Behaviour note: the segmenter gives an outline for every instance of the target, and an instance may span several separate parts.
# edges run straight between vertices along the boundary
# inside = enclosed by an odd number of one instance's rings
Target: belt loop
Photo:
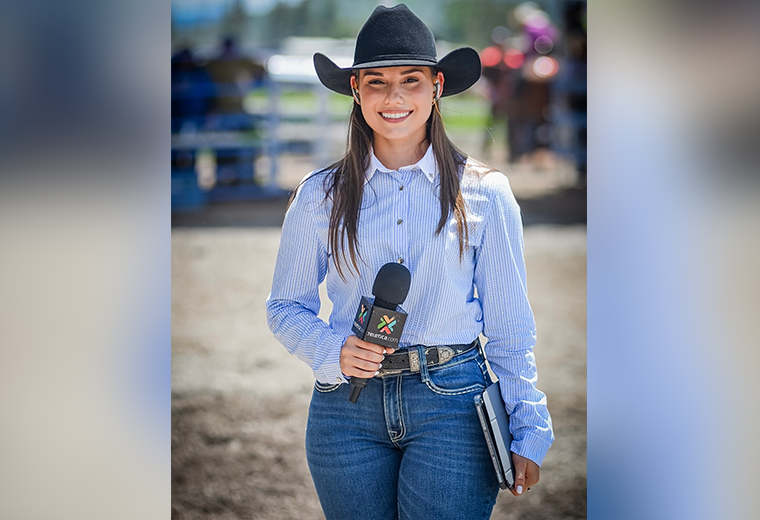
[[[492,370],[489,363],[483,346],[480,340],[479,335],[475,340],[477,344],[477,349],[484,361],[485,368],[484,377],[486,380],[486,385],[490,381],[492,384],[497,382],[498,380],[495,376],[495,374]]]
[[[483,359],[486,359],[485,353],[479,336],[475,339],[476,346],[478,351]]]
[[[419,362],[419,370],[422,382],[426,383],[430,381],[427,363],[426,348],[424,345],[418,345],[415,347]],[[410,350],[410,365],[412,360],[411,357],[412,352]]]

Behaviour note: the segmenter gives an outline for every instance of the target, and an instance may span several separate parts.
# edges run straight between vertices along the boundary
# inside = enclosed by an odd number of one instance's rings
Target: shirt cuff
[[[316,380],[324,384],[348,383],[347,379],[342,373],[340,365],[340,353],[346,338],[338,339],[337,346],[333,345],[329,352],[322,363],[319,368],[313,371]]]
[[[552,443],[551,441],[547,442],[547,440],[539,436],[529,434],[524,436],[521,440],[513,440],[511,446],[511,451],[534,462],[540,467]]]

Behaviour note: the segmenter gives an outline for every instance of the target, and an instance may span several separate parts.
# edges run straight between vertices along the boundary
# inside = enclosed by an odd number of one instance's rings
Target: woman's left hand
[[[525,490],[538,483],[539,479],[540,468],[536,463],[531,460],[516,454],[512,451],[512,457],[515,473],[515,482],[514,489],[510,490],[514,496],[520,496]]]

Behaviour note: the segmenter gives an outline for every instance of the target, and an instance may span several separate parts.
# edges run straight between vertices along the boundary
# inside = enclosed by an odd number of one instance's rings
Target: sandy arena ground
[[[280,232],[281,213],[255,227],[175,227],[172,231],[172,518],[187,520],[214,519],[307,520],[324,518],[305,461],[304,436],[308,405],[314,381],[311,370],[277,343],[266,326],[264,303],[269,291]],[[491,519],[571,519],[586,518],[586,225],[530,224],[545,221],[525,209],[542,207],[541,200],[528,198],[520,203],[526,215],[525,243],[530,297],[538,325],[538,343],[535,351],[539,370],[539,387],[547,393],[557,438],[542,467],[540,483],[528,494],[517,499],[507,492],[500,493]],[[329,314],[329,303],[323,295],[322,317]],[[551,193],[542,204],[554,204]]]

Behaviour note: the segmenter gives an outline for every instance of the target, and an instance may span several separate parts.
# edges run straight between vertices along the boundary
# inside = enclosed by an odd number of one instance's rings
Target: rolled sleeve
[[[490,208],[484,220],[484,230],[481,242],[476,251],[475,282],[483,311],[484,334],[488,339],[485,349],[489,362],[498,379],[506,410],[510,415],[510,429],[513,436],[512,451],[533,461],[540,465],[554,439],[552,425],[545,394],[536,388],[537,370],[533,350],[536,340],[535,320],[528,299],[523,251],[522,223],[519,208],[506,178],[500,173],[491,175],[488,183]]]

